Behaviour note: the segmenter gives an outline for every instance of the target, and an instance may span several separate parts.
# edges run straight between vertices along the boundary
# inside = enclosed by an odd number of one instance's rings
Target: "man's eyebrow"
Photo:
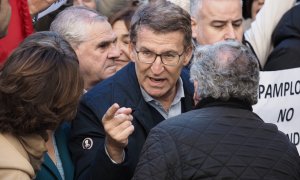
[[[129,37],[129,34],[125,34],[121,35],[122,38],[126,38]]]
[[[149,51],[153,52],[153,51],[147,48],[142,46],[142,47],[139,48],[139,51]]]
[[[173,50],[168,50],[164,51],[158,54],[166,54],[175,53],[179,53],[177,51]],[[151,50],[145,47],[140,47],[140,50],[138,51],[145,51],[149,52],[158,53],[156,52]]]
[[[97,46],[97,47],[106,46],[104,45],[109,45],[111,43],[115,43],[117,40],[116,36],[115,38],[114,38],[111,40],[106,40],[98,43]]]
[[[210,23],[213,24],[217,24],[215,23],[224,24],[228,22],[226,20],[222,21],[224,20],[214,20]]]
[[[241,21],[243,21],[242,17],[241,19],[234,20],[233,23],[243,22]]]

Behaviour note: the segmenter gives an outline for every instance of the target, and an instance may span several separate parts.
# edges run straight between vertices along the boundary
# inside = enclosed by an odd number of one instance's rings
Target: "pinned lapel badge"
[[[90,138],[86,138],[82,141],[82,145],[83,149],[91,149],[93,145],[93,140]]]

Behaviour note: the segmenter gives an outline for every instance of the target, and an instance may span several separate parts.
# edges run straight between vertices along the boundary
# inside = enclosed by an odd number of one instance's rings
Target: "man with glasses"
[[[156,125],[165,119],[178,115],[193,108],[193,87],[186,72],[182,72],[182,68],[189,63],[192,55],[192,35],[190,14],[172,3],[163,1],[164,2],[152,3],[148,4],[138,9],[131,21],[130,39],[131,41],[130,47],[131,57],[134,63],[130,63],[119,71],[112,77],[100,83],[83,96],[76,119],[73,122],[70,147],[75,163],[76,175],[76,179],[123,179],[121,180],[131,179],[135,168],[143,145],[150,130]]]

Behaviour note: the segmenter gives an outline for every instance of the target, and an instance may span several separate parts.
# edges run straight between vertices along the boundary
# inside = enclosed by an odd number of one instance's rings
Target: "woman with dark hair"
[[[121,51],[121,54],[119,58],[115,60],[116,68],[117,66],[117,71],[119,70],[130,62],[129,43],[130,43],[129,36],[129,31],[131,19],[135,11],[135,7],[133,7],[129,6],[120,11],[109,18],[109,21],[113,29],[117,36],[117,45]]]
[[[83,82],[80,75],[77,57],[70,45],[57,34],[53,32],[39,32],[29,36],[21,44],[9,57],[0,72],[0,175],[0,179],[33,179],[40,168],[44,154],[48,150],[47,154],[56,166],[64,159],[57,152],[57,146],[54,136],[54,131],[61,125],[64,120],[71,120],[75,117],[78,102],[83,90]]]

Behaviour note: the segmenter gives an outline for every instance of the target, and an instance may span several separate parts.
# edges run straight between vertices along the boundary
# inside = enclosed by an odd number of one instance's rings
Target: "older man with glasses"
[[[156,125],[166,119],[190,110],[193,108],[193,86],[189,80],[188,74],[181,69],[188,64],[192,55],[192,40],[191,19],[189,13],[177,6],[167,1],[162,2],[151,3],[141,7],[132,18],[130,34],[130,54],[133,61],[123,68],[110,78],[101,82],[83,96],[76,119],[73,122],[73,126],[70,145],[76,170],[76,179],[120,179],[124,180],[131,179],[135,168],[143,145],[150,130]]]

